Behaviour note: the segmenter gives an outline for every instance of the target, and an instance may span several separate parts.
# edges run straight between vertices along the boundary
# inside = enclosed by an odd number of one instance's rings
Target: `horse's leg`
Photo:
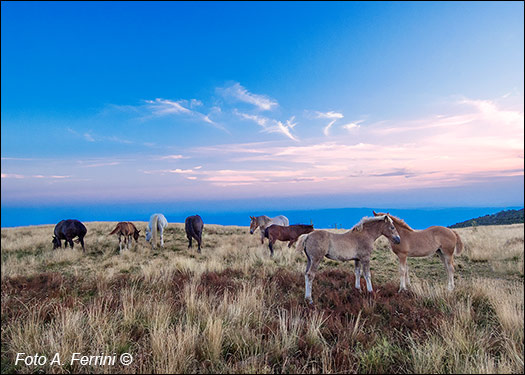
[[[187,235],[188,240],[189,242],[188,249],[192,247],[192,237],[191,235]]]
[[[364,276],[366,283],[368,292],[373,292],[373,287],[372,287],[370,271],[370,260],[368,259],[362,259],[362,264]]]
[[[354,275],[355,273],[355,288],[359,290],[360,292],[361,288],[360,286],[361,268],[361,263],[357,258],[355,261]]]
[[[289,241],[288,246],[290,249],[291,247],[297,240],[297,237],[296,239],[293,239]]]
[[[262,231],[261,228],[259,228],[261,233],[261,244],[264,244],[264,228]]]
[[[454,289],[454,270],[453,259],[453,255],[444,254],[441,248],[438,252],[438,253],[446,269],[448,278],[448,282],[447,289],[451,291],[452,290]]]
[[[201,240],[201,235],[200,235],[196,238],[198,245],[198,251],[200,254],[201,250],[201,244],[202,238]]]
[[[275,240],[269,240],[269,247],[271,254],[272,258],[274,254],[273,246],[275,242]]]
[[[163,234],[163,229],[165,228],[161,227],[160,230],[160,244],[162,248],[164,247]]]
[[[74,244],[72,238],[68,238],[67,240],[66,238],[67,243],[69,243],[69,244],[72,249],[74,248]]]
[[[320,261],[320,259],[311,259],[307,252],[308,263],[307,261],[307,266],[305,274],[305,299],[309,304],[313,304],[312,293],[312,284],[316,274]]]
[[[84,239],[83,237],[79,237],[79,240],[83,250],[83,253],[85,253]]]
[[[405,267],[405,271],[406,271],[405,273],[406,285],[410,287],[411,285],[409,274],[408,259],[407,260]]]
[[[400,283],[400,287],[398,292],[400,292],[407,289],[406,286],[406,276],[408,271],[407,270],[407,258],[406,254],[398,253],[399,265]]]

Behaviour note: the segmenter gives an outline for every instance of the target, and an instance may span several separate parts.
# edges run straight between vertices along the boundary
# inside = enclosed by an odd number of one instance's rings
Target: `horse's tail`
[[[454,255],[460,255],[463,250],[464,246],[460,236],[459,235],[456,231],[452,230],[456,237],[456,244],[454,252]]]
[[[306,247],[306,241],[309,235],[309,233],[305,234],[303,234],[299,236],[296,246],[296,250],[299,251],[304,251]]]
[[[155,246],[156,246],[157,239],[158,221],[158,215],[155,215],[153,219],[152,226],[152,245]]]
[[[193,224],[190,220],[189,220],[185,222],[185,227],[186,231],[190,234],[190,236],[194,238],[198,238],[197,234],[194,229]]]
[[[110,233],[108,234],[110,235],[114,234],[118,231],[119,227],[118,225],[117,225],[114,230]]]

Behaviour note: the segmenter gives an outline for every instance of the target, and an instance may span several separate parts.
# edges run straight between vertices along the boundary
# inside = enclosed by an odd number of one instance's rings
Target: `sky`
[[[226,209],[249,208],[251,203],[274,209],[358,207],[383,205],[389,207],[522,206],[524,182],[524,2],[19,2],[1,1],[1,206],[145,202],[205,202]]]

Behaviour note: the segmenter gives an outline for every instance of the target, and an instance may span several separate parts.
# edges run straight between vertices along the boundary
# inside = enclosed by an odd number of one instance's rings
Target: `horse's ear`
[[[376,212],[374,211],[376,210],[373,210],[373,214],[374,216],[378,216]]]

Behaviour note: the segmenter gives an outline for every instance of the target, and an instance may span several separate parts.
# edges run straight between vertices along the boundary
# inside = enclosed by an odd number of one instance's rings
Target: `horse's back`
[[[55,232],[58,227],[58,234],[62,234],[66,236],[71,237],[77,236],[82,237],[87,233],[87,228],[79,221],[75,219],[69,219],[67,220],[63,220],[56,225]]]
[[[163,214],[159,213],[154,213],[156,214],[151,215],[150,220],[150,227],[152,227],[156,216],[157,219],[157,225],[158,229],[162,229],[166,227],[168,224],[167,220]]]
[[[274,224],[283,225],[283,226],[287,226],[289,225],[289,221],[287,217],[283,215],[279,215],[271,219]]]

